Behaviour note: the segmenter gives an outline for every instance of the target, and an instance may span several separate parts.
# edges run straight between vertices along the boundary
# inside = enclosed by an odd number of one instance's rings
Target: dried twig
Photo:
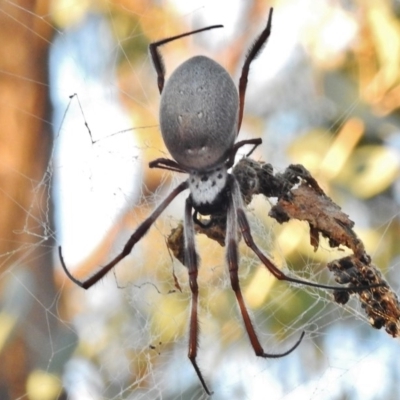
[[[328,263],[327,267],[334,275],[337,283],[351,287],[367,286],[379,284],[382,286],[363,290],[347,291],[335,290],[333,294],[335,301],[339,304],[346,304],[351,294],[357,295],[367,315],[372,326],[378,329],[384,327],[387,332],[394,337],[399,336],[400,326],[400,305],[397,296],[384,279],[378,269],[371,261],[371,257],[367,254],[363,243],[353,230],[354,224],[338,205],[328,197],[308,171],[302,165],[291,165],[282,173],[274,173],[271,165],[253,160],[249,158],[243,158],[232,170],[239,183],[245,204],[250,203],[254,195],[261,194],[268,198],[273,197],[277,198],[277,203],[271,209],[268,215],[281,224],[293,219],[307,222],[310,228],[310,242],[316,252],[319,245],[320,235],[328,239],[329,244],[333,249],[343,245],[352,251],[353,255],[341,258]],[[202,219],[195,225],[197,233],[202,233],[224,246],[226,219],[220,216],[210,216],[206,224]],[[168,239],[168,246],[176,258],[183,263],[183,229],[181,224],[172,231]]]

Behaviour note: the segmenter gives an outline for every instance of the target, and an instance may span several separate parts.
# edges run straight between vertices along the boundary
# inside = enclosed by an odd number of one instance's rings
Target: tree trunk
[[[59,324],[54,311],[56,292],[53,277],[52,251],[54,238],[53,233],[51,191],[51,176],[46,173],[52,146],[52,134],[49,122],[48,69],[48,51],[53,32],[52,25],[40,16],[49,15],[50,1],[17,0],[10,2],[2,0],[0,4],[0,203],[0,305],[0,399],[22,398],[27,392],[27,380],[30,379],[30,385],[35,385],[33,370],[53,372],[54,368],[49,361],[54,357],[54,344]]]

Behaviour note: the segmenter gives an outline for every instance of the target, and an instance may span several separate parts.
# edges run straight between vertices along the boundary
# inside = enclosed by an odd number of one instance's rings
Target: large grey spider
[[[195,236],[194,223],[202,224],[197,215],[226,216],[226,235],[225,239],[226,255],[232,288],[236,296],[249,339],[256,355],[265,358],[279,358],[287,355],[297,348],[304,336],[304,331],[293,346],[287,351],[277,354],[266,353],[260,343],[243,300],[238,277],[239,258],[238,253],[239,229],[246,244],[277,279],[324,289],[339,289],[337,287],[310,282],[288,276],[275,266],[261,251],[253,240],[238,182],[228,170],[233,166],[238,149],[245,145],[253,145],[253,149],[248,155],[261,143],[261,139],[242,140],[235,143],[242,123],[246,89],[250,65],[260,52],[270,35],[273,8],[271,8],[266,26],[249,50],[243,65],[238,90],[228,72],[220,65],[211,59],[204,56],[192,57],[177,68],[170,77],[165,86],[165,68],[158,47],[180,38],[208,30],[222,27],[222,25],[214,25],[161,40],[150,44],[149,50],[158,78],[158,86],[161,96],[159,119],[163,139],[174,160],[159,158],[149,164],[150,168],[159,168],[189,174],[188,179],[178,185],[133,233],[120,253],[110,262],[84,281],[80,281],[71,275],[64,262],[60,246],[59,253],[62,266],[68,277],[76,284],[85,289],[90,288],[106,275],[115,265],[129,254],[136,243],[142,238],[164,210],[178,194],[187,189],[191,192],[186,200],[184,215],[184,263],[188,270],[190,288],[192,295],[189,335],[189,347],[188,356],[204,389],[208,395],[213,394],[208,388],[196,360],[198,348],[198,286],[197,281],[199,261],[195,246]],[[339,288],[343,291],[356,289],[352,288]]]

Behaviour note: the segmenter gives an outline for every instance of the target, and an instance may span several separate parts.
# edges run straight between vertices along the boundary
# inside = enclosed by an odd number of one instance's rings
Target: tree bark
[[[32,371],[40,369],[52,371],[49,361],[52,357],[51,342],[59,323],[52,312],[56,304],[56,291],[53,279],[53,263],[52,259],[53,231],[51,192],[51,177],[47,173],[52,144],[52,134],[49,119],[50,112],[48,90],[48,53],[53,31],[52,25],[43,16],[49,15],[50,1],[15,0],[11,2],[2,0],[0,4],[0,205],[0,291],[1,301],[0,322],[8,321],[8,333],[0,332],[4,340],[0,342],[0,399],[23,398],[27,391],[26,382]]]

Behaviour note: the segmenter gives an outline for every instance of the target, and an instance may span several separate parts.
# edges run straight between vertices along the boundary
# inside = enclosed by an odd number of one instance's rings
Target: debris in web
[[[342,257],[327,264],[328,269],[332,272],[337,283],[346,287],[375,286],[362,290],[334,290],[333,295],[334,301],[339,304],[346,304],[349,300],[351,295],[356,295],[369,319],[370,324],[377,329],[385,328],[386,332],[395,337],[399,336],[400,326],[400,304],[397,296],[386,281],[367,253],[363,243],[353,230],[354,224],[338,205],[329,198],[303,165],[291,165],[282,173],[274,173],[273,168],[270,164],[256,161],[247,157],[240,160],[234,168],[232,173],[238,181],[245,204],[249,204],[254,196],[261,194],[268,198],[277,198],[277,202],[271,209],[268,215],[281,224],[293,219],[307,222],[310,229],[310,243],[315,252],[318,248],[321,236],[327,239],[330,247],[335,248],[344,246],[351,250],[353,255]],[[196,233],[202,233],[224,246],[226,222],[226,216],[210,216],[206,219],[194,215]],[[173,229],[167,240],[167,244],[176,259],[184,265],[184,250],[183,227],[180,223],[177,228]]]
[[[329,270],[333,272],[336,281],[342,284],[349,283],[355,286],[360,284],[364,285],[379,284],[383,286],[375,288],[364,290],[356,293],[360,298],[362,307],[367,315],[372,326],[378,329],[385,327],[386,332],[396,338],[399,334],[399,326],[400,310],[398,298],[383,278],[381,273],[373,263],[369,260],[362,260],[353,255],[329,262],[327,266]],[[335,290],[333,294],[335,301],[339,304],[345,304],[349,299],[349,292]]]

